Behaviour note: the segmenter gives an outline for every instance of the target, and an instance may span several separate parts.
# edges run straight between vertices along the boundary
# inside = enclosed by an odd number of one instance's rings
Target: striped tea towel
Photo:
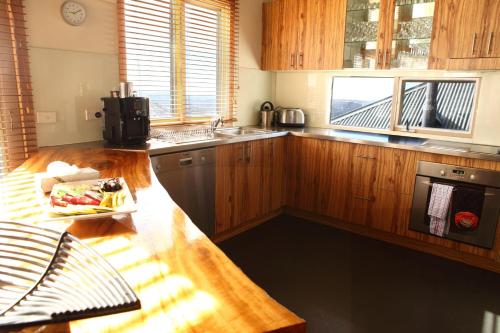
[[[452,196],[453,186],[435,183],[433,183],[431,195],[429,205],[428,214],[430,217],[430,233],[438,236],[442,237],[448,233],[449,229],[449,221],[448,216],[451,199]]]

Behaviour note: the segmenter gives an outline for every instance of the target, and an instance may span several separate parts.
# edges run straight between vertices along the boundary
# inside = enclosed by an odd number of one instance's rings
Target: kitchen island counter
[[[37,332],[268,332],[305,332],[305,321],[283,307],[257,286],[200,231],[174,202],[155,178],[147,152],[114,150],[101,148],[54,147],[42,149],[38,154],[1,180],[2,189],[0,211],[0,218],[9,220],[30,221],[42,226],[60,230],[67,230],[84,241],[107,259],[120,273],[134,290],[141,301],[142,308],[135,311],[37,328]],[[100,171],[102,177],[124,177],[130,187],[139,209],[130,216],[77,221],[39,222],[36,217],[41,213],[40,194],[37,190],[36,173],[44,171],[49,163],[56,160],[64,161],[82,167],[91,167]]]

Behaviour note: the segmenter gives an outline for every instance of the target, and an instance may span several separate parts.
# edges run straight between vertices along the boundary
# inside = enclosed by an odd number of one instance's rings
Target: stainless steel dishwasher
[[[153,168],[160,182],[168,192],[172,198],[184,211],[197,226],[202,231],[208,236],[212,236],[215,231],[215,148],[204,149],[177,153],[153,156],[151,157]]]

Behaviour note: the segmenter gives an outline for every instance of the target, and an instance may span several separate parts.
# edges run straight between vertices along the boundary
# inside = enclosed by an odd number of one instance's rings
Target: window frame
[[[397,135],[434,136],[451,137],[469,139],[473,137],[476,118],[478,111],[478,105],[481,82],[481,78],[476,76],[466,77],[468,76],[454,77],[424,76],[386,76],[364,75],[361,73],[352,75],[336,75],[332,76],[329,102],[327,116],[327,126],[332,129],[363,132],[380,134]],[[474,81],[475,84],[471,115],[471,124],[468,131],[461,131],[435,128],[429,128],[411,127],[408,132],[404,126],[398,125],[402,110],[402,97],[404,93],[403,84],[406,81],[442,81],[446,82],[455,81],[459,82],[468,81]],[[335,77],[345,77],[370,78],[389,77],[394,78],[393,100],[389,122],[389,128],[385,129],[339,125],[332,124],[330,118],[331,118],[333,89],[333,81]]]
[[[170,80],[171,104],[174,109],[172,118],[150,118],[150,126],[161,126],[203,124],[207,123],[215,117],[223,117],[225,121],[236,121],[236,99],[237,89],[232,87],[237,85],[237,77],[233,73],[237,55],[234,50],[238,39],[235,35],[238,31],[237,22],[230,21],[228,28],[224,26],[224,19],[232,19],[238,15],[237,5],[234,6],[217,1],[183,0],[171,0],[172,12],[170,22],[170,37],[173,42],[170,48]],[[186,22],[185,18],[186,4],[205,8],[217,12],[217,52],[216,107],[215,116],[189,117],[187,113],[186,100],[187,96],[186,67]],[[125,13],[120,14],[120,5],[124,12],[124,0],[119,3],[119,25],[125,23]],[[126,39],[125,33],[119,33],[119,39]],[[120,80],[126,80],[127,73],[123,75]]]
[[[470,78],[464,77],[444,78],[434,77],[399,77],[399,90],[397,93],[397,103],[398,107],[395,114],[394,131],[406,133],[413,133],[431,135],[438,135],[452,137],[472,138],[473,134],[477,111],[480,82],[482,80],[478,77],[472,77]],[[420,127],[411,127],[407,131],[404,125],[399,125],[399,120],[402,116],[402,107],[401,103],[403,99],[404,91],[403,86],[404,82],[418,82],[421,81],[426,82],[430,81],[451,82],[457,82],[472,81],[475,83],[471,114],[471,121],[469,131],[462,131],[438,128]]]

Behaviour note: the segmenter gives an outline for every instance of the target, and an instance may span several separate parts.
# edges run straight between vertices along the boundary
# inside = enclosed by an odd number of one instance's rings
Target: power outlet
[[[37,123],[41,124],[44,123],[56,123],[57,119],[56,114],[56,112],[38,112],[36,113],[37,117]]]
[[[102,116],[102,112],[98,111],[93,111],[85,110],[85,118],[87,121],[92,120],[96,120],[101,118]]]

